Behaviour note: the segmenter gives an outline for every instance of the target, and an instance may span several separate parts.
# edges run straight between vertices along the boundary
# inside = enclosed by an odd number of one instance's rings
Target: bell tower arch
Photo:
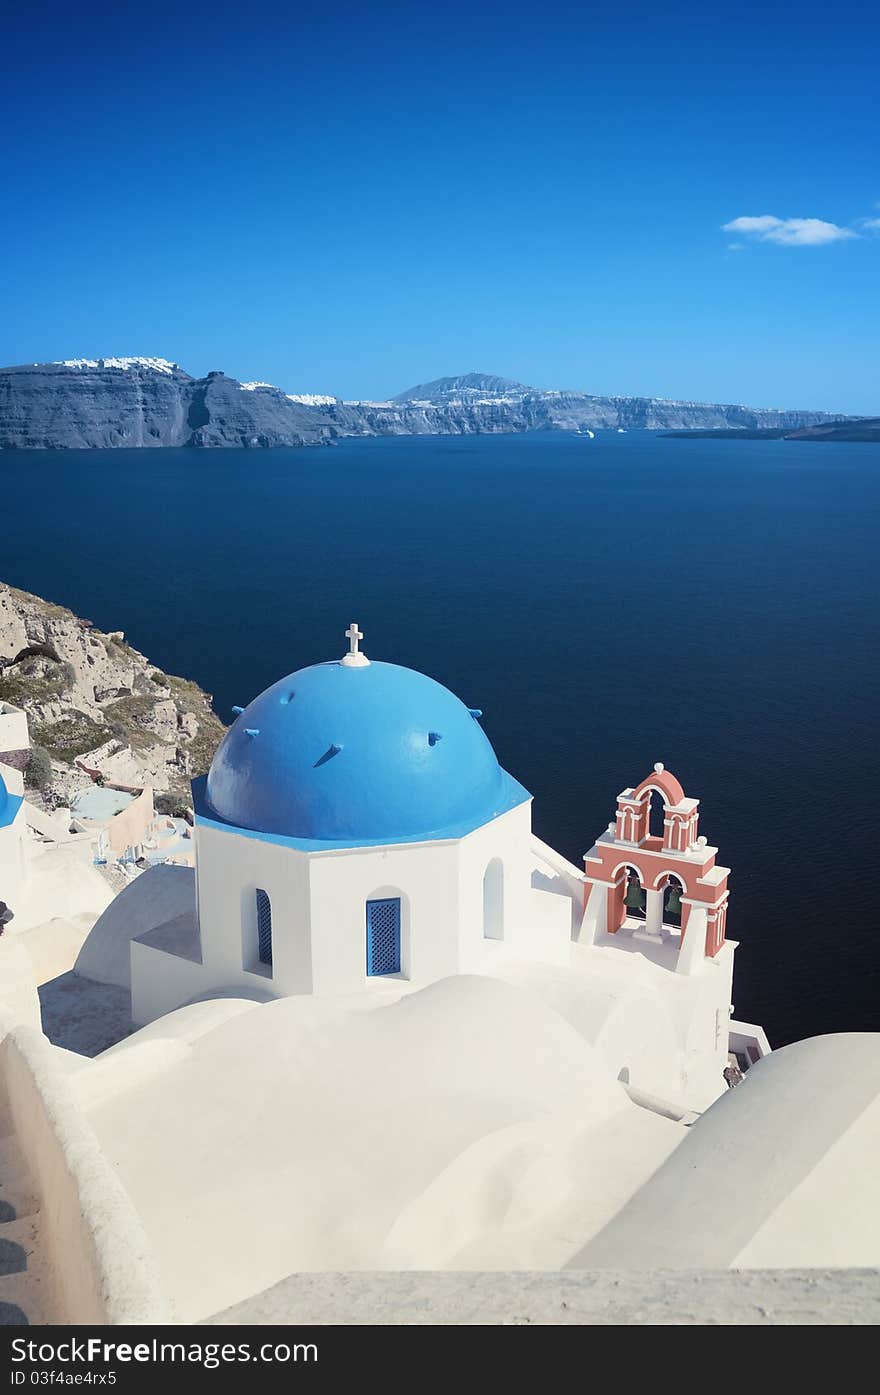
[[[679,971],[690,972],[702,957],[714,958],[725,943],[729,869],[716,864],[717,851],[699,832],[699,800],[687,797],[679,780],[659,762],[637,786],[626,788],[618,795],[615,818],[585,856],[585,903],[584,936],[597,944],[621,933],[647,935],[678,944]],[[656,795],[662,802],[662,831],[651,832],[651,803]]]

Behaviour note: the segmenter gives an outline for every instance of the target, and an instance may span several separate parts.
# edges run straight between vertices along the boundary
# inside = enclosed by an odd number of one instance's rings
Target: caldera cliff
[[[351,436],[496,433],[542,431],[762,428],[795,430],[840,420],[839,415],[643,397],[603,396],[574,391],[540,389],[491,375],[471,373],[420,384],[384,402],[344,401],[336,396],[291,393],[268,383],[241,382],[217,370],[202,378],[193,377],[172,361],[155,358],[110,358],[15,366],[0,370],[0,450],[77,449],[132,447],[267,447],[320,445]]]

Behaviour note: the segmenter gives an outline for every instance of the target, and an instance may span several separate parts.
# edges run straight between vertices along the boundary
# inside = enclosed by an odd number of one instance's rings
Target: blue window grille
[[[260,963],[272,966],[272,932],[271,903],[268,895],[263,889],[257,889],[255,894],[256,902],[258,947],[258,956]]]
[[[400,942],[401,938],[401,904],[399,898],[367,901],[366,906],[367,936],[367,972],[369,976],[387,975],[400,972],[401,964]]]

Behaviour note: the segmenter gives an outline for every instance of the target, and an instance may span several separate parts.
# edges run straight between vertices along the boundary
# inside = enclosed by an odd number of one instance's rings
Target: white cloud
[[[815,246],[846,239],[857,238],[858,234],[852,230],[833,223],[814,218],[793,218],[783,219],[770,215],[739,217],[724,225],[722,231],[744,235],[754,241],[769,242],[787,246]],[[880,219],[871,221],[880,225]]]
[[[880,233],[880,217],[872,217],[859,220],[862,227],[870,231]]]

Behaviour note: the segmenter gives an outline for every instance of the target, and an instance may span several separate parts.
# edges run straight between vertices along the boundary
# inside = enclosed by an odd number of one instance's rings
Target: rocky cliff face
[[[603,397],[583,393],[537,389],[492,375],[470,374],[423,383],[387,402],[345,402],[333,397],[291,394],[267,383],[241,383],[219,371],[197,380],[166,359],[91,359],[0,369],[0,449],[143,447],[258,447],[314,445],[356,435],[465,434],[545,430],[616,429],[802,428],[841,418],[820,412],[775,410],[651,398]]]
[[[169,361],[153,359],[105,360],[28,365],[0,370],[0,449],[214,446],[262,447],[318,444],[336,433],[317,408],[298,403],[276,388],[247,389],[218,371],[197,380]]]
[[[639,397],[601,396],[572,391],[538,389],[490,375],[473,373],[414,386],[394,399],[394,406],[407,413],[443,416],[461,430],[495,430],[666,429],[725,426],[752,428],[761,426],[795,428],[840,418],[827,413],[754,408],[733,404],[718,404]]]
[[[212,709],[210,697],[191,681],[162,673],[126,641],[123,632],[103,633],[64,608],[0,582],[0,699],[27,711],[32,744],[49,752],[53,769],[51,783],[68,793],[97,775],[111,783],[136,788],[151,783],[156,791],[188,796],[189,779],[206,770],[225,729]]]

